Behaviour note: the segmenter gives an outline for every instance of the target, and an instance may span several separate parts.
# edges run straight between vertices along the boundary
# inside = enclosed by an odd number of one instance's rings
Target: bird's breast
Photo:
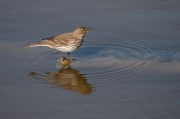
[[[76,42],[75,46],[78,48],[82,45],[83,41],[84,40],[79,40],[81,41]]]
[[[84,35],[85,34],[79,34],[81,35],[77,35],[78,40],[79,39],[83,39]]]

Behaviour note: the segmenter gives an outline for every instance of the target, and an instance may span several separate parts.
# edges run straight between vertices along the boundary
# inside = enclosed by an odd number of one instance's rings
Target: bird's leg
[[[73,59],[71,60],[76,60],[72,55],[71,56],[69,52],[66,53]]]
[[[62,52],[59,50],[58,49],[59,53],[60,51],[61,57],[64,57]]]

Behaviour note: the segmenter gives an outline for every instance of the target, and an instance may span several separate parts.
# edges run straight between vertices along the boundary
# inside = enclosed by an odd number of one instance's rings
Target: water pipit
[[[43,40],[41,42],[33,43],[26,46],[28,47],[45,46],[56,49],[61,53],[62,57],[64,57],[62,52],[66,52],[72,59],[72,60],[76,60],[75,59],[72,55],[71,56],[69,52],[71,52],[75,50],[81,46],[83,42],[83,39],[86,33],[90,30],[92,29],[90,28],[83,27],[79,27],[72,32],[70,32],[58,35],[58,36],[41,39]]]

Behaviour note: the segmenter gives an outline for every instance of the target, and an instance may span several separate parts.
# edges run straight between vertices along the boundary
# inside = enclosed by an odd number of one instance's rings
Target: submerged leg
[[[69,67],[67,68],[71,68],[70,63],[71,63],[70,60],[64,57],[61,57],[60,60],[62,67],[62,69],[67,66]]]
[[[76,60],[72,55],[71,56],[69,52],[66,53],[73,59],[71,60]]]

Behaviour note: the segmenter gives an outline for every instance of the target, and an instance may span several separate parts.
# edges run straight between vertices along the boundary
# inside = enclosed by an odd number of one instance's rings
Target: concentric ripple
[[[155,42],[149,42],[141,40],[121,39],[115,43],[111,43],[105,42],[102,44],[97,44],[91,43],[87,44],[80,49],[81,54],[78,54],[77,61],[72,63],[71,66],[86,75],[87,79],[103,79],[104,84],[110,82],[116,83],[120,78],[121,80],[126,79],[127,82],[127,77],[143,76],[150,72],[156,74],[163,72],[180,72],[179,64],[180,58],[179,53],[175,52],[165,52],[166,47],[163,47],[159,41],[159,43]],[[55,65],[57,61],[57,70],[61,68],[61,66],[59,63],[60,54],[55,50],[50,49],[45,47],[29,48],[25,48],[25,45],[20,44],[16,44],[12,46],[9,45],[13,43],[4,42],[4,44],[2,41],[3,47],[5,43],[7,47],[2,49],[8,49],[8,52],[12,55],[8,56],[10,61],[6,61],[4,65],[11,65],[11,69],[8,74],[9,74],[9,80],[11,77],[15,77],[19,80],[13,81],[13,83],[18,83],[23,86],[29,85],[29,81],[38,81],[36,80],[30,80],[26,81],[28,73],[36,71],[39,73],[44,73],[49,72],[56,71]],[[22,48],[16,48],[15,54],[13,48],[17,46]],[[17,67],[22,70],[16,70]],[[90,51],[92,53],[85,53]],[[20,82],[24,84],[20,84]],[[110,77],[112,78],[105,78]]]
[[[101,75],[99,74],[106,75],[103,73],[108,73],[112,74],[117,71],[119,72],[129,70],[133,70],[139,69],[139,70],[144,67],[148,67],[148,69],[151,69],[151,67],[154,67],[154,71],[156,69],[152,64],[155,62],[163,63],[164,62],[171,62],[174,60],[179,60],[179,57],[177,57],[178,53],[174,52],[166,52],[164,47],[159,44],[159,45],[155,42],[144,42],[140,40],[131,40],[125,39],[127,40],[123,40],[120,42],[116,42],[116,44],[110,43],[95,46],[95,47],[89,44],[90,45],[81,50],[91,49],[95,49],[100,51],[93,51],[96,53],[90,54],[90,55],[86,57],[82,57],[77,61],[72,64],[72,66],[74,66],[78,68],[82,68],[91,69],[90,73],[88,70],[87,74],[91,74],[95,75],[96,74]],[[91,70],[92,68],[98,69],[100,70]]]
[[[141,40],[122,39],[121,42],[111,43],[107,43],[99,45],[94,46],[93,48],[93,44],[88,44],[88,46],[84,47],[82,50],[86,51],[88,49],[93,49],[97,50],[95,51],[86,57],[81,56],[81,58],[72,64],[72,68],[73,67],[78,69],[87,75],[90,79],[94,79],[97,84],[102,84],[99,82],[103,82],[103,85],[107,83],[110,85],[118,83],[120,81],[124,81],[124,80],[128,81],[127,78],[130,77],[149,77],[147,74],[151,73],[154,76],[158,75],[161,73],[166,73],[164,72],[171,74],[180,72],[180,59],[179,54],[178,52],[170,51],[166,51],[167,48],[162,45],[161,46],[161,42],[157,43],[158,42],[149,42]],[[98,79],[104,79],[102,80],[96,80]],[[131,78],[128,79],[131,80]]]

